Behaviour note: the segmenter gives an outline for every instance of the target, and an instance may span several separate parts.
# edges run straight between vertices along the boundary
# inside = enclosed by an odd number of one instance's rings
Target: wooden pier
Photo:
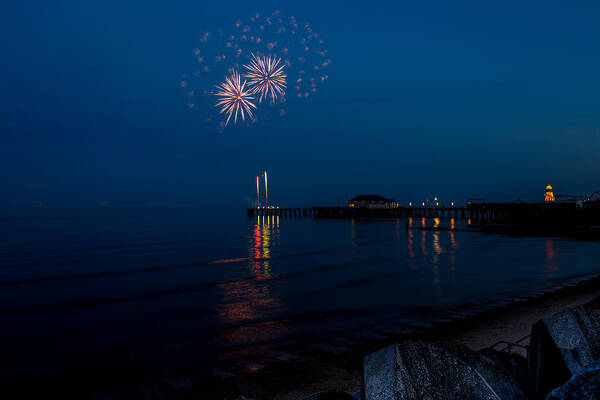
[[[504,203],[492,203],[468,204],[468,212],[471,218],[483,224],[488,223],[500,223],[523,224],[542,223],[548,221],[555,223],[560,222],[573,222],[583,216],[584,210],[582,206],[574,202],[508,202]]]
[[[552,226],[557,228],[578,226],[583,227],[600,225],[600,203],[597,201],[579,202],[518,202],[473,204],[467,205],[468,214],[473,220],[482,225],[498,224],[513,225],[526,225],[533,226],[537,225]]]
[[[319,218],[404,218],[408,217],[431,218],[468,218],[467,209],[464,207],[405,207],[383,208],[363,208],[341,207],[313,207],[314,215]]]
[[[340,218],[442,218],[471,219],[472,223],[478,225],[504,224],[509,225],[543,225],[566,226],[600,226],[600,201],[591,202],[520,202],[470,203],[463,207],[413,207],[365,208],[318,206],[307,208],[285,208],[269,207],[247,208],[247,216],[275,215],[283,217]]]
[[[269,216],[294,217],[311,217],[315,216],[314,212],[314,208],[281,208],[277,207],[273,208],[267,207],[259,207],[257,208],[248,208],[247,213],[248,217],[259,216]]]
[[[249,217],[266,215],[266,216],[275,215],[285,217],[303,217],[326,218],[390,218],[413,217],[440,218],[468,218],[467,212],[467,208],[463,207],[405,207],[383,208],[359,208],[343,207],[318,206],[310,208],[271,208],[267,207],[253,208],[247,208],[247,214]]]

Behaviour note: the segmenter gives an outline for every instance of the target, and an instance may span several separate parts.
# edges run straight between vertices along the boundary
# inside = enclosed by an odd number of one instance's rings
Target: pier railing
[[[383,218],[404,217],[427,217],[434,218],[438,217],[459,218],[468,218],[466,207],[437,207],[433,208],[421,207],[368,208],[335,207],[327,206],[317,206],[309,208],[289,208],[267,207],[247,208],[247,214],[249,217],[267,215],[276,215],[286,217],[304,217],[327,218],[342,218],[365,217]]]
[[[259,207],[255,208],[248,208],[247,213],[248,217],[259,216],[269,216],[296,217],[310,217],[314,216],[314,208],[290,208],[268,207]]]
[[[364,208],[321,206],[317,206],[309,208],[265,207],[248,208],[246,213],[249,217],[257,215],[276,215],[285,217],[342,218],[399,218],[404,217],[427,218],[443,218],[470,219],[473,225],[490,226],[496,224],[515,225],[594,226],[600,225],[600,202],[507,202],[505,203],[470,203],[463,207],[414,207]]]
[[[413,217],[436,218],[468,218],[467,209],[463,207],[405,207],[383,208],[363,208],[341,207],[313,207],[316,216],[322,218],[337,218],[360,217],[390,218],[399,217]]]

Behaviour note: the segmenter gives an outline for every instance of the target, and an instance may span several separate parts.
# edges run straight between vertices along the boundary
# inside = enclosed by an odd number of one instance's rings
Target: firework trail
[[[256,179],[256,183],[257,199],[257,206],[260,205],[259,187],[259,177],[257,174]]]
[[[246,81],[241,82],[240,74],[236,71],[233,71],[231,75],[226,77],[225,81],[215,87],[219,90],[214,94],[220,98],[215,105],[217,107],[221,107],[220,113],[227,113],[226,127],[232,115],[234,116],[234,123],[238,122],[237,121],[238,112],[241,116],[242,120],[245,120],[246,113],[249,117],[253,119],[252,108],[256,109],[255,105],[252,101],[254,99],[249,90],[246,90]]]
[[[268,194],[267,177],[267,173],[265,170],[264,174],[265,188],[265,204],[268,205]]]
[[[248,84],[253,95],[259,94],[259,104],[265,99],[270,96],[271,102],[275,102],[278,96],[285,96],[286,82],[287,75],[284,70],[285,64],[281,62],[281,59],[273,56],[258,56],[252,53],[250,63],[243,66],[249,71],[244,74],[244,78],[248,78]]]

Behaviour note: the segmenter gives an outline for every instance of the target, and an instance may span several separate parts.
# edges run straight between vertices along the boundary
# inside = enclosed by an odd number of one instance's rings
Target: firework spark
[[[254,98],[249,90],[246,89],[246,79],[242,83],[240,75],[237,71],[233,71],[231,75],[226,77],[225,81],[215,87],[219,90],[214,94],[220,98],[216,103],[215,107],[221,107],[220,113],[227,113],[226,127],[232,115],[234,116],[234,123],[238,122],[237,121],[238,112],[241,116],[242,120],[245,120],[246,113],[251,118],[253,118],[252,112],[252,108],[257,109],[253,102]]]
[[[281,59],[271,56],[258,56],[252,53],[252,58],[249,64],[243,66],[249,71],[243,75],[248,79],[248,84],[251,89],[252,94],[259,94],[259,104],[264,99],[270,96],[271,102],[275,102],[278,96],[285,96],[286,83],[287,75],[284,70],[285,64],[281,63]]]

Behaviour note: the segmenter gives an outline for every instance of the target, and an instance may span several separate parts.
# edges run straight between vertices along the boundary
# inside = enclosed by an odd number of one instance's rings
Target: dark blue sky
[[[596,1],[495,2],[495,7],[480,1],[372,3],[364,2],[212,2],[198,1],[105,1],[101,2],[27,1],[0,4],[0,134],[0,196],[2,204],[29,204],[36,200],[58,205],[113,203],[174,203],[245,207],[254,197],[254,181],[257,171],[269,171],[270,199],[282,205],[338,204],[357,193],[379,193],[407,202],[436,194],[447,201],[479,197],[504,200],[541,198],[545,184],[552,183],[558,193],[587,193],[600,189],[598,154],[600,142],[600,4]],[[256,12],[277,10],[309,23],[326,41],[331,59],[328,82],[309,102],[289,104],[287,116],[217,132],[202,119],[198,110],[190,111],[178,83],[203,32],[225,27]]]

